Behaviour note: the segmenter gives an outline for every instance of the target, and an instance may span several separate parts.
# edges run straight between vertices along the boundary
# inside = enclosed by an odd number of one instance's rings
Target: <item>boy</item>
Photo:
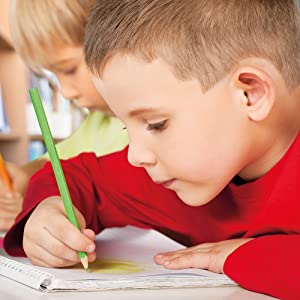
[[[86,32],[85,50],[87,63],[95,75],[94,82],[114,113],[125,123],[129,136],[129,147],[123,151],[99,159],[91,154],[84,154],[63,163],[70,190],[80,221],[84,234],[74,229],[65,218],[53,174],[49,164],[33,177],[27,191],[23,210],[5,241],[5,247],[11,254],[20,255],[26,253],[33,263],[44,266],[67,266],[78,262],[76,250],[87,250],[91,262],[95,258],[93,236],[106,227],[130,225],[156,229],[184,244],[192,247],[172,253],[157,254],[154,261],[168,268],[203,268],[216,272],[223,272],[245,288],[285,299],[300,299],[299,281],[300,221],[299,214],[300,146],[299,123],[300,41],[299,14],[296,1],[232,0],[228,1],[134,0],[98,0],[93,10]]]
[[[38,72],[43,74],[43,68],[50,69],[56,75],[60,82],[61,91],[67,99],[75,100],[79,106],[88,108],[90,112],[77,131],[70,137],[56,146],[61,158],[69,158],[85,151],[92,151],[98,155],[102,155],[123,149],[128,142],[126,133],[121,122],[117,119],[111,116],[111,112],[101,96],[96,90],[92,83],[90,74],[85,63],[82,48],[85,27],[91,7],[95,4],[94,0],[81,1],[75,0],[49,1],[29,0],[16,0],[11,2],[10,27],[15,48],[28,66]],[[49,159],[47,155],[27,164],[20,166],[10,163],[6,163],[13,182],[15,192],[11,193],[4,185],[0,186],[0,230],[7,230],[13,223],[22,206],[23,195],[30,177],[35,172]]]

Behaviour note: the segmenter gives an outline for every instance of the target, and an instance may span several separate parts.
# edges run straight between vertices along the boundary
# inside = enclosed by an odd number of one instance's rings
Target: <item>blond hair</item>
[[[297,0],[183,0],[96,0],[95,6],[91,13],[89,22],[86,28],[85,45],[86,62],[93,72],[101,76],[105,66],[111,57],[117,54],[131,54],[141,57],[149,62],[157,58],[161,58],[171,66],[175,75],[182,79],[197,78],[205,91],[227,74],[241,59],[251,57],[260,57],[271,61],[282,74],[290,87],[298,86],[300,79],[300,35],[299,12]]]
[[[83,44],[85,26],[91,9],[95,3],[95,0],[11,0],[10,15],[10,28],[14,46],[27,65],[36,71],[40,71],[42,67],[47,68],[47,58],[44,51],[55,52],[59,46],[66,45],[79,46]]]

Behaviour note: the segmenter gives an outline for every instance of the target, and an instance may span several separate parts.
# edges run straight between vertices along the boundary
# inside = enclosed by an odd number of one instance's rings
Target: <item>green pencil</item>
[[[44,140],[50,159],[55,176],[57,183],[63,202],[67,217],[71,223],[75,226],[80,230],[70,195],[69,191],[61,165],[54,142],[52,136],[45,113],[41,100],[39,92],[37,88],[31,88],[29,92],[35,111]],[[85,270],[89,269],[88,268],[88,261],[87,254],[84,252],[78,251],[78,255]]]

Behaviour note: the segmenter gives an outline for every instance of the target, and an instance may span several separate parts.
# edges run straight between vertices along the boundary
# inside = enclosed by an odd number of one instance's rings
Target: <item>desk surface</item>
[[[139,299],[148,300],[158,300],[156,299],[173,300],[185,299],[194,300],[198,299],[213,300],[270,300],[274,298],[264,295],[251,292],[238,287],[228,287],[206,288],[182,289],[147,290],[106,291],[92,292],[71,292],[49,293],[45,293],[39,292],[1,276],[0,277],[0,299],[11,300],[20,300],[24,299],[37,300],[77,300],[86,298],[89,300],[115,300],[119,299],[126,300],[135,300]]]

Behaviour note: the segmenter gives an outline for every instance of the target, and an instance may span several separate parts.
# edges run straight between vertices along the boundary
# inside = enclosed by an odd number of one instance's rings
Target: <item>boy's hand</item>
[[[180,269],[193,268],[206,269],[213,272],[218,273],[223,273],[223,267],[225,262],[227,258],[232,252],[245,243],[251,240],[250,238],[246,239],[237,239],[227,240],[219,242],[213,243],[206,243],[180,250],[172,252],[162,253],[157,254],[154,258],[155,262],[163,266],[168,269]]]
[[[73,265],[79,262],[77,251],[84,251],[88,253],[89,262],[94,261],[96,258],[94,238],[95,240],[95,233],[89,229],[85,229],[86,224],[84,218],[80,212],[74,207],[80,228],[82,228],[81,232],[74,226],[70,222],[66,217],[61,197],[55,196],[46,199],[37,206],[29,218],[24,229],[23,243],[24,251],[33,264],[45,267],[64,267]]]

